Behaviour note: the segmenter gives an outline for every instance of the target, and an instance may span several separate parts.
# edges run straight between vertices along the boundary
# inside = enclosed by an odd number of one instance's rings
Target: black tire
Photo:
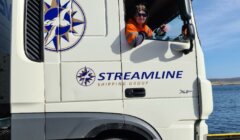
[[[11,133],[10,135],[10,129],[0,129],[0,140],[10,140],[11,139],[10,137]]]
[[[123,138],[116,138],[110,137],[112,138],[104,138],[100,140],[129,140],[131,139]]]
[[[95,140],[148,140],[144,138],[139,136],[128,136],[124,135],[126,136],[121,136],[121,134],[119,135],[111,136],[99,137]]]
[[[133,132],[125,131],[111,130],[113,131],[108,131],[100,134],[94,139],[99,140],[149,140],[147,139],[142,136],[138,134]]]

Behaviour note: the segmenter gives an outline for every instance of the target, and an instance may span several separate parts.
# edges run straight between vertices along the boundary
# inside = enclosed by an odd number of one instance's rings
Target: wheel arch
[[[126,133],[136,134],[148,140],[162,140],[161,136],[157,133],[157,132],[151,125],[144,121],[138,118],[131,116],[124,115],[124,123],[115,123],[103,124],[101,125],[96,127],[89,132],[86,137],[89,138],[94,138],[107,133],[112,134],[113,132]]]
[[[66,139],[89,138],[95,138],[101,134],[106,133],[113,131],[123,133],[127,132],[128,133],[137,134],[148,139],[155,140],[162,140],[161,137],[155,129],[149,124],[143,120],[136,117],[121,114],[105,113],[46,113],[46,139]]]

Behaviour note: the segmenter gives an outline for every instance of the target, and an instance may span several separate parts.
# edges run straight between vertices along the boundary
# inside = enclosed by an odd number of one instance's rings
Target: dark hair
[[[139,11],[144,11],[147,15],[148,13],[148,12],[145,4],[141,3],[140,3],[136,5],[135,8],[135,14],[141,12]]]
[[[138,3],[138,5],[137,3],[133,9],[132,9],[130,13],[130,17],[132,18],[138,13],[141,11],[144,11],[147,15],[148,13],[147,8],[145,4],[143,3]]]

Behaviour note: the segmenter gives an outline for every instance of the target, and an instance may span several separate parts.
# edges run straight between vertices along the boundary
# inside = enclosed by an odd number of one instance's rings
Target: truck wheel
[[[114,136],[110,137],[106,137],[98,139],[96,140],[147,140],[147,139],[140,137],[117,137]]]
[[[127,131],[109,131],[102,133],[95,138],[94,140],[149,140],[140,135],[136,133]]]
[[[129,140],[131,139],[123,138],[104,138],[102,139],[100,140]]]

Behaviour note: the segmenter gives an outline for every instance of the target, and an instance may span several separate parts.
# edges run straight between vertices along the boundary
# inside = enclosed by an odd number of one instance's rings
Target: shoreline
[[[209,79],[209,80],[213,86],[218,86],[233,85],[240,85],[240,77],[235,77],[237,78],[229,78],[215,79]]]
[[[213,87],[214,86],[221,86],[234,85],[240,85],[240,83],[211,83]]]

